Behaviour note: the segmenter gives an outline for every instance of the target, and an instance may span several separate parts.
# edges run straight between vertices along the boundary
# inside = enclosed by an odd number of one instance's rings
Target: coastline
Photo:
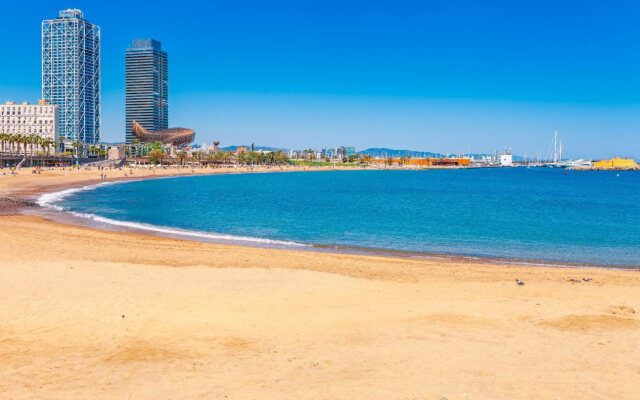
[[[0,384],[0,398],[237,398],[367,398],[376,399],[449,398],[551,398],[574,399],[609,398],[632,399],[637,394],[640,361],[630,355],[640,352],[640,275],[637,271],[602,268],[531,266],[452,259],[431,259],[268,248],[204,242],[72,225],[21,213],[42,193],[99,183],[99,171],[45,171],[40,177],[23,170],[17,177],[0,176],[0,197],[12,200],[0,216]],[[135,171],[133,179],[159,176]]]
[[[306,168],[284,169],[262,168],[255,170],[243,169],[204,169],[197,173],[188,173],[188,169],[168,170],[183,173],[154,176],[136,177],[128,179],[118,179],[94,182],[79,185],[75,182],[65,186],[58,187],[53,191],[48,190],[44,192],[32,193],[22,200],[28,203],[34,202],[41,207],[22,210],[26,214],[39,216],[59,222],[99,229],[104,229],[123,232],[132,232],[161,237],[191,240],[212,243],[259,247],[275,249],[299,249],[309,251],[396,258],[410,258],[444,262],[452,262],[494,265],[512,265],[536,267],[579,268],[600,268],[626,270],[640,270],[640,265],[604,264],[523,258],[503,258],[472,254],[436,253],[391,249],[336,245],[324,243],[301,243],[290,240],[281,240],[258,237],[245,237],[213,232],[187,230],[166,226],[151,225],[139,222],[114,220],[97,215],[72,212],[49,204],[77,191],[92,190],[99,186],[153,179],[163,179],[182,178],[205,175],[261,173],[306,172],[354,170],[351,168]]]

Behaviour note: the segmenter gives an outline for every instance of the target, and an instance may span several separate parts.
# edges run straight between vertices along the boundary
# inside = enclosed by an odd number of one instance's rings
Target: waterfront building
[[[507,150],[505,150],[505,152],[499,156],[499,165],[503,167],[512,167],[513,165],[513,157],[511,151]]]
[[[51,148],[55,148],[55,145],[58,141],[58,107],[49,103],[44,100],[41,100],[36,104],[10,102],[0,105],[0,133],[12,135],[29,136],[34,135],[41,138],[49,139]],[[16,148],[17,143],[13,143],[13,149],[11,144],[5,141],[0,149],[1,153],[20,153],[20,149]],[[38,145],[34,146],[28,146],[27,151],[29,153],[33,147],[33,153],[43,149]]]
[[[162,50],[160,41],[151,39],[135,40],[125,54],[125,125],[126,143],[132,143],[135,137],[132,128],[134,120],[150,132],[162,131],[168,128],[168,54]]]
[[[84,144],[95,144],[100,142],[101,127],[100,112],[100,27],[85,20],[82,11],[75,8],[59,11],[59,18],[42,21],[42,97],[50,103],[58,106],[59,120],[59,134],[67,140],[80,142]]]
[[[123,146],[113,146],[108,149],[107,154],[107,159],[110,160],[120,160],[125,157],[125,151]]]

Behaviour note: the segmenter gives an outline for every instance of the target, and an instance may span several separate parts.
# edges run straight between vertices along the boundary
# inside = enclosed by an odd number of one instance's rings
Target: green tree
[[[182,150],[177,153],[177,156],[180,163],[180,165],[184,165],[187,157],[187,153],[184,151]]]
[[[247,152],[243,150],[243,151],[238,152],[236,158],[237,156],[237,160],[238,164],[242,165],[246,165],[247,163]]]
[[[167,156],[166,155],[163,149],[159,149],[155,148],[157,149],[153,149],[148,153],[149,161],[154,164],[162,164],[163,159]]]

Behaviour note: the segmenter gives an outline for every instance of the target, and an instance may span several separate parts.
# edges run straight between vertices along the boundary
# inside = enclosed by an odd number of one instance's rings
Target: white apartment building
[[[9,102],[0,105],[0,133],[26,136],[33,135],[48,138],[57,143],[59,134],[58,117],[58,106],[50,104],[44,100],[39,100],[37,104]],[[6,148],[0,150],[6,153],[10,150]],[[8,147],[7,142],[4,147]],[[16,150],[14,144],[14,152]],[[34,152],[36,151],[34,146]]]

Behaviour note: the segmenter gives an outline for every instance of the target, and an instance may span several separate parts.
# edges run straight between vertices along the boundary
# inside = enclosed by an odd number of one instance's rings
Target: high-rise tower
[[[126,142],[131,143],[134,138],[132,131],[132,122],[135,121],[151,132],[168,128],[168,57],[166,52],[161,49],[161,42],[151,39],[134,40],[130,48],[126,50],[125,59],[126,114],[125,119]]]
[[[94,144],[100,142],[101,127],[100,110],[100,27],[85,20],[81,11],[76,8],[59,11],[59,18],[42,21],[42,97],[51,104],[59,106],[59,135],[71,141],[78,141],[85,144]]]

